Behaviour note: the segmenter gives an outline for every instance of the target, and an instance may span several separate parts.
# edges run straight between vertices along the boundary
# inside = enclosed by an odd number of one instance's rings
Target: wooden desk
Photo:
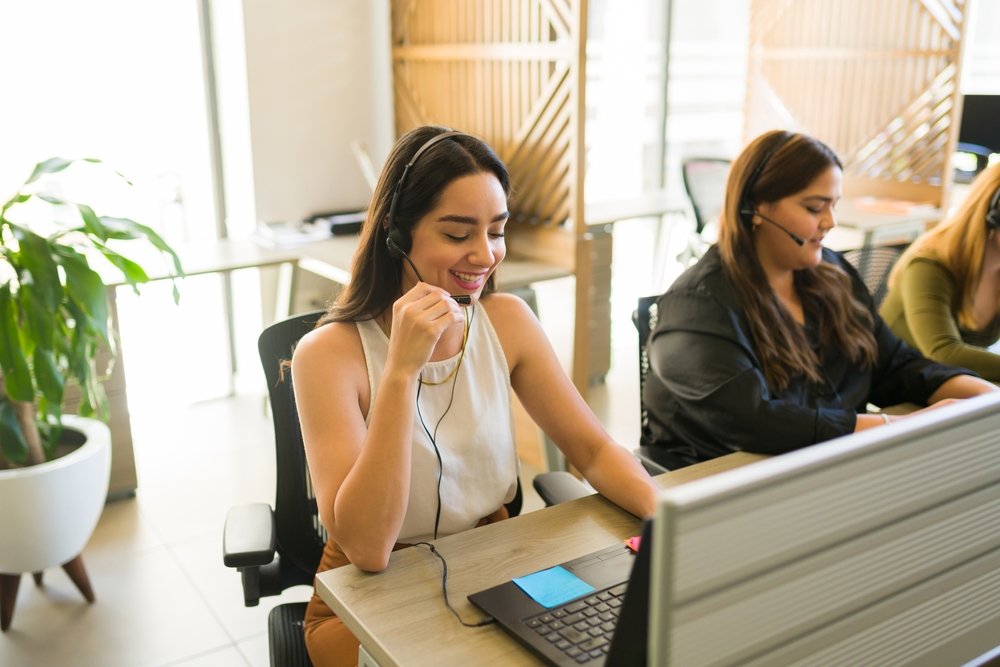
[[[944,215],[940,209],[923,209],[904,214],[890,214],[867,211],[857,208],[851,198],[844,198],[836,206],[836,216],[838,224],[861,231],[864,235],[863,246],[875,245],[877,240],[879,243],[902,242],[911,242],[924,231],[929,223],[940,221]]]
[[[217,273],[227,276],[232,271],[248,268],[280,267],[275,282],[262,285],[265,323],[291,315],[293,281],[292,276],[295,265],[344,286],[350,280],[350,263],[358,243],[358,235],[347,235],[292,248],[266,248],[251,239],[225,239],[183,244],[175,248],[187,276]],[[111,379],[105,383],[109,401],[113,456],[112,473],[108,496],[111,500],[134,495],[137,484],[125,382],[124,352],[120,349]],[[505,258],[499,269],[500,284],[506,289],[525,287],[531,283],[571,275],[567,269],[539,262]],[[151,281],[171,278],[172,262],[149,244],[121,247],[124,254],[144,267]],[[126,284],[122,272],[98,255],[93,255],[92,265],[109,288],[110,311],[114,330],[119,330],[114,288]],[[226,282],[223,293],[231,378],[236,365],[235,352],[235,331],[230,288]],[[71,390],[67,398],[67,412],[74,412],[79,402]]]
[[[423,546],[392,553],[387,570],[377,574],[366,573],[351,565],[319,574],[316,579],[319,594],[353,632],[381,667],[404,665],[473,665],[477,664],[538,665],[542,663],[497,625],[475,628],[462,627],[444,605],[441,587],[442,563]],[[448,563],[448,594],[453,606],[466,621],[478,621],[484,615],[467,600],[467,595],[618,543],[640,532],[640,521],[597,494],[505,521],[437,540],[434,544]],[[662,489],[761,460],[762,455],[738,453],[655,477]]]

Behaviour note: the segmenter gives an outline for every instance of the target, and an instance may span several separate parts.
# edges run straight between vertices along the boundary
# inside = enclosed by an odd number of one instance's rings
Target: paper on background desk
[[[595,591],[594,588],[560,566],[556,566],[522,577],[513,579],[514,583],[539,604],[547,608],[551,608]]]

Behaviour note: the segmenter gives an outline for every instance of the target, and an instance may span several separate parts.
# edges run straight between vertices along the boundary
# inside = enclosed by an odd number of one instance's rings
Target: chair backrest
[[[718,158],[689,158],[682,161],[682,173],[685,189],[691,202],[696,220],[696,231],[700,234],[708,223],[719,215],[724,201],[726,183],[731,161]]]
[[[258,341],[258,350],[268,386],[275,433],[277,480],[275,506],[275,519],[278,549],[284,562],[289,560],[311,576],[319,565],[327,538],[327,534],[321,523],[306,460],[302,435],[296,408],[290,370],[281,368],[283,360],[290,360],[296,344],[307,333],[312,330],[324,311],[314,311],[278,322],[263,330]]]
[[[857,270],[869,291],[874,301],[877,310],[888,293],[888,280],[893,266],[900,256],[905,251],[909,244],[881,246],[868,246],[844,252],[844,257]]]
[[[291,359],[297,342],[313,328],[325,311],[315,311],[298,315],[272,325],[263,331],[258,340],[258,348],[269,390],[275,434],[277,473],[277,487],[274,511],[279,554],[309,574],[310,580],[319,565],[328,535],[319,518],[318,508],[305,455],[303,438],[295,401],[290,370],[281,371],[282,361]],[[515,498],[506,505],[509,516],[517,516],[520,512],[523,500],[521,485],[518,478]]]
[[[642,428],[647,425],[647,411],[642,397],[644,385],[650,368],[649,359],[647,351],[647,343],[651,332],[656,326],[658,319],[658,311],[657,302],[659,296],[639,297],[637,310],[633,314],[633,323],[637,328],[639,340],[639,372],[640,394],[640,415]]]

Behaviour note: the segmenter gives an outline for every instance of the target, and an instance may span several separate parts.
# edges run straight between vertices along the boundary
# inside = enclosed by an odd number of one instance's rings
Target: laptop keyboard
[[[569,603],[561,607],[548,610],[544,613],[521,621],[529,628],[547,640],[557,649],[581,665],[606,655],[610,647],[610,641],[617,623],[627,584],[621,584]]]

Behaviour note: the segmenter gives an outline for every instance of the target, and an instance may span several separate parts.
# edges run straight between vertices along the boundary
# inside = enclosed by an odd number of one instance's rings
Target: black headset
[[[798,134],[794,133],[789,133],[775,147],[768,151],[753,171],[745,184],[741,193],[738,212],[741,220],[748,230],[752,229],[754,216],[759,217],[783,231],[795,242],[800,246],[804,245],[805,239],[791,232],[778,223],[755,211],[754,203],[750,196],[750,192],[768,163],[775,154]]]
[[[396,224],[396,215],[398,204],[409,170],[422,154],[435,144],[450,137],[465,134],[457,131],[447,131],[433,137],[421,146],[405,166],[393,194],[386,229],[387,234],[386,243],[390,256],[395,259],[408,258],[406,254],[409,250],[412,242],[405,238]]]
[[[995,231],[1000,230],[1000,187],[998,187],[991,200],[989,208],[985,219],[988,230]]]
[[[413,241],[405,238],[396,224],[396,213],[399,199],[409,170],[417,160],[424,152],[437,143],[450,137],[463,135],[463,132],[455,131],[447,131],[433,137],[421,146],[405,166],[394,192],[391,202],[386,228],[386,244],[389,255],[395,259],[405,259],[409,264],[420,281],[425,282],[407,253]],[[461,305],[471,305],[471,295],[453,295],[451,298]]]

